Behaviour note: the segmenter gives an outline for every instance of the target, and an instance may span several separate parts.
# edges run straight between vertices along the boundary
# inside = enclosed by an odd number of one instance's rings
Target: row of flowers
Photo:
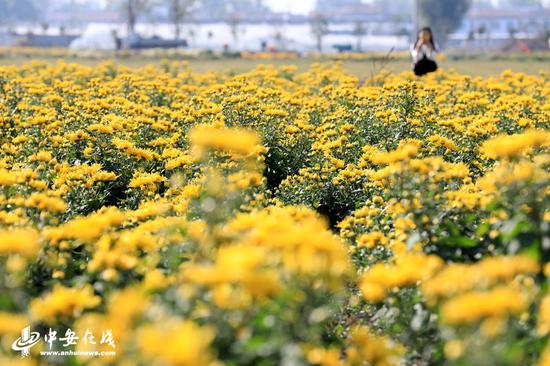
[[[0,69],[0,364],[147,365],[384,365],[411,364],[504,365],[549,364],[550,296],[547,291],[550,268],[549,154],[550,92],[549,74],[534,76],[506,72],[497,77],[475,78],[441,71],[419,81],[410,73],[377,76],[364,85],[335,65],[316,65],[302,74],[293,67],[261,66],[245,74],[196,73],[180,62],[136,70],[106,62],[96,67],[35,62]],[[107,357],[80,354],[69,357],[39,355],[53,346],[44,341],[32,347],[24,359],[11,347],[28,325],[37,330],[114,336],[110,342],[79,342],[68,347],[76,351],[117,351]]]

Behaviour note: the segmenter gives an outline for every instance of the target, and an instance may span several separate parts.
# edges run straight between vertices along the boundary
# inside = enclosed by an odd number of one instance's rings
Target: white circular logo
[[[22,356],[24,357],[29,355],[30,348],[39,342],[40,338],[40,332],[30,332],[30,326],[28,326],[22,330],[22,335],[12,343],[12,349],[15,351],[20,351]]]

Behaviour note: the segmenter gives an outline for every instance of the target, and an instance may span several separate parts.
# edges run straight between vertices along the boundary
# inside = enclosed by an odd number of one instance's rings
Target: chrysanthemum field
[[[550,75],[504,74],[483,78],[441,72],[419,80],[411,74],[381,74],[366,82],[346,73],[336,64],[317,65],[299,74],[295,68],[262,66],[243,74],[193,72],[185,63],[167,62],[137,70],[106,62],[96,67],[35,62],[0,68],[0,365],[263,365],[550,365],[550,295],[547,278],[550,274]]]

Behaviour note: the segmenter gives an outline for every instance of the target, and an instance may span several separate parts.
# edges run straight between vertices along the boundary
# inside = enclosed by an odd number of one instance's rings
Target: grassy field
[[[550,71],[550,66],[547,62],[533,61],[456,61],[448,60],[441,62],[441,66],[446,70],[456,69],[459,73],[484,76],[500,74],[504,69],[510,69],[517,72],[538,73],[542,70]],[[370,61],[342,61],[345,69],[363,79],[368,78],[380,71],[382,68],[398,73],[403,71],[410,70],[411,66],[410,62],[403,60],[394,60],[385,64],[377,63]],[[255,60],[209,60],[200,62],[194,61],[189,62],[195,71],[224,70],[228,69],[237,72],[245,71],[252,68],[263,61]],[[300,70],[305,70],[315,61],[311,59],[297,59],[295,60],[273,60],[267,62],[277,65],[282,65],[290,63],[297,65]]]
[[[498,75],[504,70],[509,69],[516,72],[523,72],[537,75],[541,71],[550,72],[550,63],[546,61],[525,59],[526,60],[462,60],[458,61],[449,59],[439,63],[446,72],[453,69],[460,73],[479,76]],[[318,61],[312,58],[305,58],[278,60],[274,59],[263,60],[235,58],[224,58],[220,59],[193,59],[188,61],[192,69],[198,72],[221,71],[244,72],[253,68],[259,64],[272,64],[277,66],[293,64],[303,71],[307,70],[311,64]],[[397,73],[408,70],[412,67],[407,59],[398,58],[385,63],[369,61],[350,60],[342,61],[345,69],[363,79],[367,79],[383,69]],[[115,62],[134,68],[138,68],[156,62],[153,58],[145,57],[115,58]],[[0,65],[19,65],[36,58],[16,56],[14,57],[0,57]],[[64,61],[94,66],[104,60],[100,58],[83,58],[67,57]],[[38,59],[50,62],[56,62],[59,58],[51,57],[38,57]]]

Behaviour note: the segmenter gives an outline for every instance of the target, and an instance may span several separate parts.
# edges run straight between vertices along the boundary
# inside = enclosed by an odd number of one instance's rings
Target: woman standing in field
[[[413,60],[413,71],[418,77],[437,70],[438,66],[435,60],[436,50],[433,33],[430,27],[424,27],[419,32],[415,43],[411,49],[411,53]]]

